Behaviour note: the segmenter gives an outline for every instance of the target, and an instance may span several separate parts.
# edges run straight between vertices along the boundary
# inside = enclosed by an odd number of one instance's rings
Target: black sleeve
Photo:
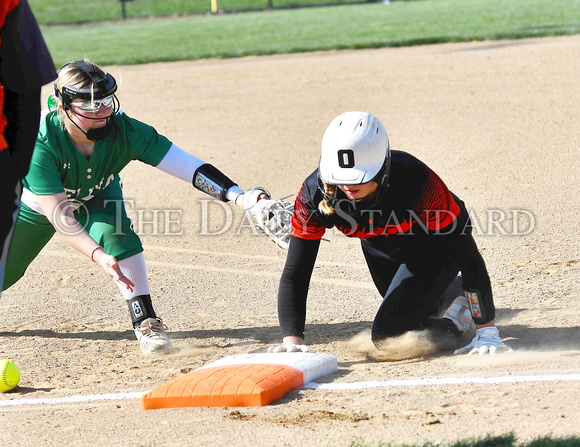
[[[22,92],[39,88],[57,78],[55,66],[27,0],[20,0],[19,5],[7,15],[5,25],[1,31],[0,64],[0,81],[6,90],[14,92]]]
[[[280,281],[278,296],[278,313],[282,336],[296,336],[304,338],[304,331],[306,315],[306,304],[309,285],[316,258],[320,244],[320,240],[312,240],[302,239],[292,236],[286,261]]]
[[[8,123],[4,133],[13,160],[21,179],[25,176],[28,170],[39,126],[40,112],[40,101],[41,87],[57,77],[53,62],[27,0],[20,0],[19,4],[7,16],[4,26],[1,31],[0,62],[0,82],[4,89],[4,111]]]
[[[471,304],[472,316],[476,324],[485,324],[495,319],[495,308],[493,298],[491,283],[484,260],[479,251],[475,241],[470,231],[466,231],[464,234],[452,236],[451,247],[452,254],[454,258],[458,263],[462,274],[463,284],[463,288]]]
[[[4,135],[9,147],[9,150],[15,166],[17,170],[17,174],[20,179],[24,178],[28,171],[39,127],[40,112],[40,101],[41,89],[38,88],[21,93],[16,93],[9,91],[5,91],[5,97],[4,110],[8,123],[5,129]]]
[[[18,184],[18,180],[14,164],[8,149],[0,150],[0,191],[2,192],[0,195],[0,269],[4,269],[6,260],[8,254],[8,250],[4,251],[4,244],[10,244],[11,237],[8,237],[15,223],[14,216],[17,209],[16,201],[17,197],[16,189]],[[3,275],[0,271],[0,289],[2,289],[2,279]]]

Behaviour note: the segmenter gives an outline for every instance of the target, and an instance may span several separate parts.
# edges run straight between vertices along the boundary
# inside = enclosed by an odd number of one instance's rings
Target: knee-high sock
[[[133,292],[129,291],[122,282],[117,284],[126,301],[139,296],[150,294],[144,256],[142,252],[130,257],[117,262],[120,267],[123,274],[131,280],[134,284],[134,288]]]

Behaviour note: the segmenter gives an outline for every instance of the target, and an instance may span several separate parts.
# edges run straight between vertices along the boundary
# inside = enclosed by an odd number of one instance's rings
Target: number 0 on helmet
[[[354,111],[345,113],[335,118],[330,124],[324,134],[322,141],[322,151],[319,166],[319,176],[322,183],[337,185],[351,185],[367,183],[374,180],[381,185],[386,181],[385,174],[388,178],[388,169],[390,158],[390,151],[388,135],[384,126],[376,117],[368,113]]]

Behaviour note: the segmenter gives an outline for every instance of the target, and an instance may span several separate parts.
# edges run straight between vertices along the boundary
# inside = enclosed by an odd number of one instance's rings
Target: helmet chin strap
[[[68,113],[65,113],[69,119],[85,136],[88,140],[95,141],[101,141],[105,139],[110,133],[114,124],[112,120],[113,114],[109,115],[106,119],[106,122],[104,126],[99,128],[92,128],[87,131],[83,129],[72,119]],[[70,109],[67,109],[78,115],[88,119],[94,119],[98,120],[103,118],[94,118],[86,117],[75,112]]]

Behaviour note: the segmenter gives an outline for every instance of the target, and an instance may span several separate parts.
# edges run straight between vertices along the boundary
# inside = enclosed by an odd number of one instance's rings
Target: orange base
[[[243,364],[239,365],[209,367],[196,370],[175,379],[147,393],[141,397],[141,409],[174,408],[181,407],[264,406],[281,398],[289,392],[303,385],[304,381],[303,372],[289,366],[277,364]]]

